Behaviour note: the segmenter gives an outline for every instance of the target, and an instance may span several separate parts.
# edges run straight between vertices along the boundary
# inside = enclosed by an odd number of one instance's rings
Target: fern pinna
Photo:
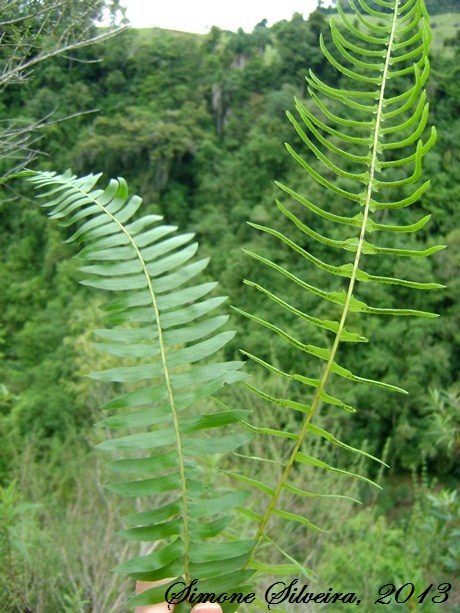
[[[286,149],[305,172],[303,193],[276,183],[291,200],[289,206],[277,200],[277,206],[292,234],[254,223],[249,225],[270,236],[270,250],[279,258],[284,246],[289,252],[285,259],[298,267],[299,274],[258,253],[247,251],[248,255],[275,272],[277,289],[271,290],[251,280],[244,281],[254,291],[253,302],[261,305],[267,301],[271,313],[284,312],[299,336],[294,335],[275,321],[241,310],[236,310],[266,330],[268,347],[271,334],[277,335],[297,351],[298,371],[289,372],[245,350],[244,354],[271,374],[302,385],[301,397],[310,399],[301,402],[275,397],[253,387],[253,391],[272,403],[303,416],[299,432],[288,432],[275,423],[272,428],[257,428],[262,436],[292,438],[292,448],[275,483],[254,482],[262,495],[267,496],[265,512],[244,511],[258,525],[256,541],[249,564],[253,569],[266,568],[259,545],[271,543],[279,550],[270,522],[273,515],[316,530],[309,518],[291,511],[283,505],[285,498],[297,498],[296,509],[304,507],[302,500],[315,494],[294,486],[291,478],[304,464],[345,475],[352,474],[332,466],[308,453],[308,439],[315,437],[346,447],[331,434],[312,422],[321,404],[333,404],[351,412],[355,409],[332,395],[331,382],[336,377],[405,394],[399,386],[362,377],[339,364],[338,355],[342,343],[360,343],[368,340],[345,324],[353,313],[352,328],[356,328],[356,314],[384,316],[408,316],[431,317],[435,315],[401,305],[396,308],[384,308],[360,297],[367,284],[398,286],[420,290],[437,289],[442,285],[373,274],[364,268],[364,256],[392,258],[397,257],[416,258],[428,256],[443,248],[439,245],[416,251],[399,245],[393,239],[402,233],[414,233],[428,222],[429,216],[404,226],[395,219],[394,212],[416,203],[428,188],[429,181],[421,182],[422,159],[437,139],[434,127],[425,139],[428,111],[424,87],[429,73],[428,50],[431,37],[427,12],[423,0],[374,0],[380,11],[370,7],[365,0],[348,0],[354,15],[347,14],[339,0],[337,6],[341,21],[330,20],[330,41],[321,36],[320,45],[331,70],[336,69],[334,85],[327,84],[310,71],[307,80],[310,100],[306,105],[296,99],[297,118],[288,112],[288,117],[306,150],[304,155],[288,144]],[[306,293],[315,296],[320,304],[317,312],[337,314],[335,318],[309,315],[291,301],[300,288]],[[337,264],[324,261],[313,254],[316,242],[326,246]],[[314,328],[319,329],[326,340],[323,346],[308,343],[298,337],[314,334]],[[321,272],[316,276],[326,283],[331,279],[338,291],[328,291],[309,282],[316,270]],[[300,567],[292,563],[273,568],[273,572],[298,572]],[[314,202],[308,195],[321,192],[321,200]],[[305,374],[309,362],[312,366],[313,375]],[[300,244],[292,239],[294,233],[301,237]],[[316,229],[325,228],[324,234]]]
[[[197,243],[191,242],[193,234],[177,234],[174,226],[160,224],[161,216],[151,215],[133,219],[141,204],[141,198],[129,195],[124,179],[112,180],[104,190],[95,187],[100,175],[77,178],[69,172],[62,175],[25,172],[36,187],[49,190],[42,194],[52,219],[59,219],[64,226],[80,224],[68,241],[84,245],[78,256],[86,264],[80,269],[91,276],[82,284],[122,294],[102,306],[109,328],[96,331],[102,342],[96,347],[118,358],[131,359],[136,363],[90,374],[93,379],[128,384],[131,390],[107,403],[101,408],[109,414],[98,425],[125,433],[99,444],[102,449],[131,455],[112,461],[110,467],[121,480],[107,486],[115,493],[147,500],[146,509],[124,518],[129,527],[123,533],[126,538],[152,543],[152,552],[121,564],[116,570],[143,581],[155,581],[172,578],[188,581],[199,578],[202,591],[246,593],[245,585],[252,572],[242,569],[248,558],[250,541],[234,538],[221,549],[214,541],[227,527],[232,518],[231,511],[245,500],[247,491],[230,491],[213,494],[202,479],[195,459],[232,450],[247,442],[250,435],[242,430],[214,435],[215,430],[239,421],[248,413],[244,410],[207,412],[199,406],[223,385],[241,380],[241,361],[198,363],[217,352],[235,335],[230,331],[217,332],[228,321],[228,315],[209,315],[226,300],[218,296],[208,297],[217,283],[191,283],[207,266],[208,258],[196,260]],[[150,604],[163,601],[168,586],[163,585],[146,591],[133,599],[133,604]],[[228,603],[222,607],[230,612],[235,606]],[[162,504],[154,504],[159,494]],[[165,493],[170,495],[165,504]]]

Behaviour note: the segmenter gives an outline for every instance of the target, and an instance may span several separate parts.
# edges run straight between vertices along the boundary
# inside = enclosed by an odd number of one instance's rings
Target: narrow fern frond
[[[361,333],[346,328],[351,313],[366,315],[436,317],[433,313],[398,305],[392,308],[367,303],[359,297],[364,284],[395,286],[427,291],[442,288],[440,284],[413,279],[403,279],[366,272],[368,257],[428,257],[445,247],[441,245],[413,249],[394,241],[402,233],[414,234],[427,224],[429,215],[409,224],[385,223],[382,213],[389,214],[417,203],[429,187],[429,181],[422,181],[422,160],[437,139],[433,128],[427,138],[428,108],[424,87],[429,75],[428,51],[431,37],[424,0],[395,0],[377,3],[383,10],[370,7],[365,0],[349,1],[358,25],[352,22],[339,0],[337,4],[340,21],[331,20],[330,41],[321,36],[320,46],[326,59],[338,75],[332,86],[310,72],[306,78],[311,99],[308,105],[296,100],[297,118],[288,112],[288,118],[306,150],[302,153],[287,143],[287,151],[303,170],[307,181],[314,182],[323,195],[318,202],[281,183],[276,183],[294,202],[289,206],[277,200],[278,209],[302,239],[294,241],[287,232],[252,223],[252,227],[277,242],[276,254],[284,247],[283,266],[269,257],[245,250],[248,255],[278,276],[278,287],[274,290],[252,281],[245,281],[261,297],[286,314],[296,335],[275,321],[237,309],[238,313],[266,331],[268,344],[272,333],[298,352],[297,372],[287,372],[278,366],[244,350],[242,354],[273,375],[304,385],[302,402],[277,398],[251,386],[252,390],[265,400],[295,411],[304,420],[298,432],[285,432],[277,426],[259,428],[259,435],[288,438],[292,446],[276,485],[258,482],[255,487],[267,497],[265,510],[252,518],[257,524],[256,542],[249,564],[253,569],[261,567],[259,548],[268,541],[277,542],[270,529],[274,516],[316,530],[309,517],[294,515],[285,507],[286,493],[301,497],[308,494],[291,483],[301,463],[342,476],[371,480],[329,464],[307,452],[308,439],[315,437],[355,454],[364,453],[349,446],[313,422],[323,404],[331,404],[351,411],[355,410],[331,393],[334,377],[344,377],[354,384],[368,384],[404,393],[404,389],[352,373],[337,362],[342,342],[359,343],[366,339]],[[284,297],[298,294],[299,288],[317,301],[321,313],[333,313],[337,316],[325,318],[305,313],[301,306]],[[317,346],[301,339],[310,324],[329,336],[326,346]],[[324,289],[307,280],[315,269],[322,273],[314,278],[330,279],[335,290]],[[317,244],[334,251],[334,264],[314,254]],[[404,168],[404,176],[391,177],[391,168]],[[340,252],[353,254],[351,259],[336,263]],[[310,360],[314,376],[302,374]],[[371,233],[379,237],[378,245],[368,239]],[[320,218],[320,228],[327,228],[324,234],[316,229]]]
[[[218,331],[227,323],[228,315],[209,316],[226,298],[209,296],[217,284],[210,282],[194,284],[194,279],[207,267],[208,259],[195,259],[198,245],[192,242],[193,234],[177,234],[174,226],[159,225],[161,217],[154,215],[134,219],[142,201],[138,196],[130,196],[124,179],[112,180],[104,190],[96,187],[100,174],[77,178],[69,172],[62,174],[23,172],[39,190],[50,218],[59,220],[64,227],[78,224],[69,241],[84,245],[78,257],[83,265],[79,269],[89,277],[80,282],[95,289],[116,292],[116,297],[102,306],[109,329],[95,331],[100,339],[97,348],[127,363],[90,375],[94,380],[122,383],[128,386],[127,391],[101,407],[107,416],[97,425],[113,430],[115,436],[97,445],[100,449],[130,455],[110,462],[110,468],[120,480],[106,486],[113,493],[139,498],[145,509],[126,518],[128,527],[122,534],[127,539],[149,543],[151,553],[120,564],[115,570],[140,580],[155,581],[176,577],[188,582],[197,578],[205,591],[226,585],[231,592],[244,592],[253,570],[240,570],[248,562],[252,541],[235,539],[217,548],[227,532],[235,509],[246,499],[247,491],[212,493],[201,479],[197,459],[236,450],[253,436],[244,427],[228,433],[219,430],[229,425],[237,425],[249,412],[244,410],[206,412],[198,407],[223,386],[243,379],[240,361],[201,363],[219,351],[235,336],[233,331]],[[132,604],[153,604],[164,600],[165,588],[149,590],[134,598]],[[222,606],[227,613],[233,613],[232,604]],[[162,502],[158,505],[154,498],[160,494]]]

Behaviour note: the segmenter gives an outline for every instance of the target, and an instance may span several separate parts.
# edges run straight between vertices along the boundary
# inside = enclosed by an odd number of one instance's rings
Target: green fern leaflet
[[[252,281],[245,281],[255,293],[253,301],[269,301],[274,312],[278,307],[297,322],[292,326],[300,332],[318,329],[329,338],[323,346],[306,343],[275,323],[252,313],[236,310],[266,330],[268,346],[272,335],[277,335],[298,352],[299,372],[286,372],[276,365],[244,351],[245,355],[273,375],[304,385],[303,396],[310,399],[302,402],[273,397],[260,390],[253,390],[270,402],[303,415],[300,432],[286,432],[278,427],[258,429],[261,435],[292,438],[292,449],[276,483],[253,483],[268,498],[264,513],[245,512],[258,525],[256,541],[249,567],[270,571],[259,553],[261,543],[270,542],[278,548],[269,521],[276,516],[312,529],[317,529],[305,516],[291,512],[283,504],[283,496],[297,496],[297,509],[311,492],[293,487],[290,474],[306,465],[349,476],[349,472],[329,465],[308,453],[306,438],[319,437],[335,445],[348,447],[312,421],[321,404],[332,404],[349,411],[355,409],[330,393],[331,381],[336,377],[405,394],[399,386],[362,377],[341,365],[338,360],[339,347],[344,343],[360,343],[368,340],[360,333],[346,327],[352,313],[354,328],[357,314],[432,317],[436,315],[401,305],[396,308],[386,308],[364,301],[360,295],[365,285],[401,286],[418,290],[434,290],[442,285],[376,274],[365,269],[365,257],[375,271],[375,258],[416,258],[429,256],[444,247],[438,246],[417,250],[396,244],[395,239],[403,233],[415,233],[428,222],[429,216],[404,226],[395,217],[395,213],[418,202],[429,186],[429,181],[421,181],[422,160],[437,138],[433,127],[425,138],[428,112],[424,88],[429,72],[428,51],[431,38],[427,12],[422,0],[376,0],[382,11],[370,8],[364,0],[348,1],[355,15],[351,19],[338,1],[339,21],[330,21],[331,35],[328,43],[321,37],[320,46],[330,65],[337,73],[334,83],[348,83],[342,87],[327,84],[310,71],[307,80],[310,100],[306,105],[296,99],[297,118],[288,112],[288,117],[306,149],[306,156],[288,144],[286,149],[305,172],[305,189],[322,193],[321,204],[283,184],[277,184],[290,199],[290,206],[277,201],[279,211],[302,243],[273,228],[251,223],[253,227],[277,241],[270,249],[279,256],[282,247],[290,251],[286,260],[296,262],[301,275],[260,254],[247,251],[248,255],[277,274],[278,288],[272,291]],[[288,301],[300,288],[318,300],[318,312],[338,313],[336,318],[315,317]],[[308,282],[316,268],[325,284],[330,278],[339,291],[328,291]],[[328,247],[333,263],[323,261],[313,254],[316,242]],[[286,572],[306,572],[285,552],[289,563],[284,565]],[[301,369],[307,360],[314,362],[315,375],[305,376]],[[328,228],[324,234],[316,230],[318,226]]]

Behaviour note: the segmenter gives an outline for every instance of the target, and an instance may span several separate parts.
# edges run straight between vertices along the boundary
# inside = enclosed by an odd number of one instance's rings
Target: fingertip
[[[221,608],[218,604],[208,603],[201,603],[197,605],[192,609],[191,613],[222,613],[222,609]]]

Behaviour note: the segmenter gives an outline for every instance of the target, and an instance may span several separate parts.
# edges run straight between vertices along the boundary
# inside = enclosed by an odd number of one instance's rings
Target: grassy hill
[[[431,18],[431,25],[433,36],[433,40],[432,47],[433,51],[439,51],[443,50],[445,40],[452,38],[459,32],[460,26],[460,13],[446,13],[444,14],[437,15]]]
[[[454,37],[460,29],[460,13],[445,13],[431,16],[431,24],[433,36],[433,40],[432,47],[433,51],[439,52],[445,50],[444,45],[445,40]],[[202,38],[204,34],[198,34],[173,30],[163,30],[163,31],[185,37],[198,38]],[[159,30],[159,28],[140,28],[138,30],[140,37],[140,41],[145,40],[149,40],[152,30]]]

